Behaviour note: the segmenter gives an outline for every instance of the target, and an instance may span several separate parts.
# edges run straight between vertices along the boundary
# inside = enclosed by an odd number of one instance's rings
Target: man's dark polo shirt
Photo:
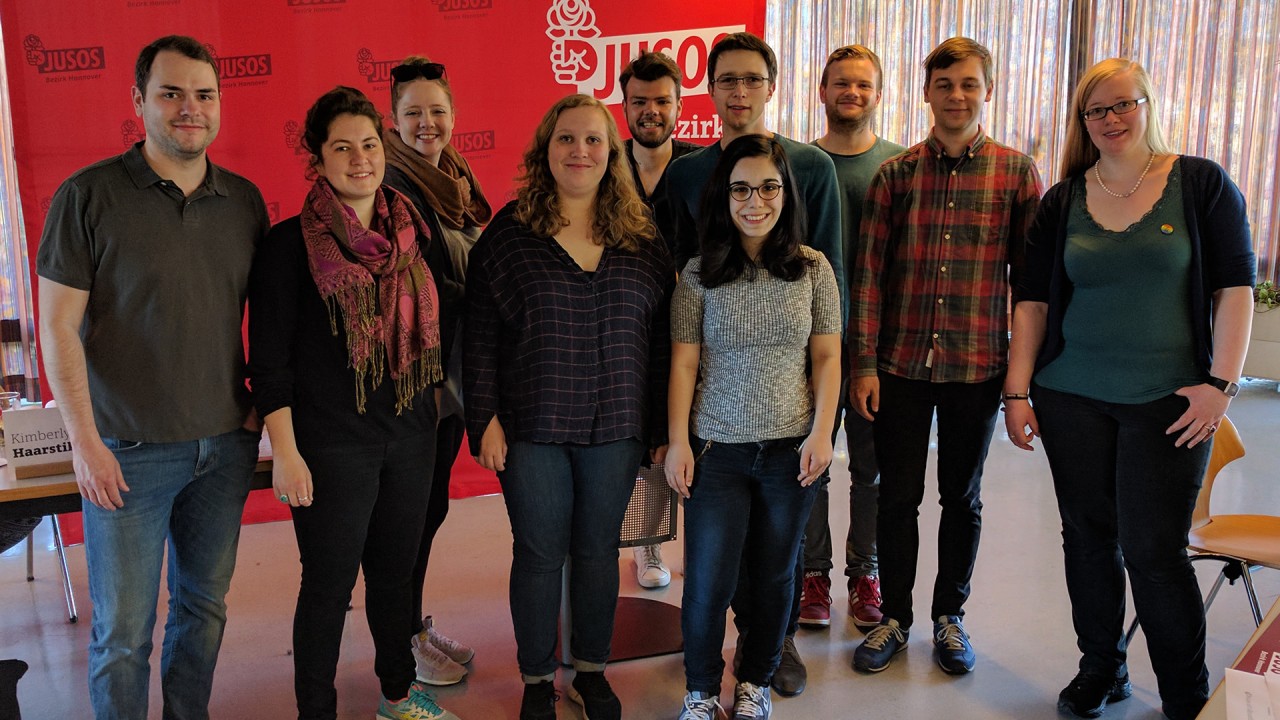
[[[81,334],[85,350],[89,389],[95,421],[101,436],[147,442],[187,441],[231,431],[242,424],[250,405],[245,383],[241,322],[254,249],[270,225],[258,188],[243,177],[209,163],[205,183],[188,197],[171,181],[161,179],[144,160],[139,142],[123,154],[77,171],[60,186],[51,203],[37,257],[37,275],[63,285],[90,292]]]

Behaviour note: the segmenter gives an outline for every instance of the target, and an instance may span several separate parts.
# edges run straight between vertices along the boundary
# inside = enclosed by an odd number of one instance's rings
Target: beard
[[[868,127],[871,123],[872,117],[870,111],[864,112],[861,116],[854,118],[848,118],[842,117],[828,110],[827,115],[829,130],[838,131],[844,133],[855,133],[860,132]]]
[[[649,139],[642,135],[632,131],[632,138],[635,142],[643,147],[650,149],[654,149],[660,147],[669,141],[674,131],[674,126],[667,125],[665,131],[658,140]]]

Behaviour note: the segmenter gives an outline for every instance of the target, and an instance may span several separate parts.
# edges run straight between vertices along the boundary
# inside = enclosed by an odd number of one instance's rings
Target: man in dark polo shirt
[[[672,135],[682,109],[681,92],[682,73],[675,62],[665,54],[646,51],[629,63],[620,75],[619,84],[623,91],[625,115],[631,138],[625,141],[626,154],[637,189],[652,212],[660,234],[674,257],[674,222],[666,189],[667,169],[675,159],[699,149],[698,145],[674,139]],[[638,585],[647,588],[661,588],[670,584],[670,572],[662,558],[659,544],[633,548]]]
[[[234,567],[240,517],[254,468],[259,433],[244,381],[241,321],[251,260],[269,225],[261,194],[248,180],[212,164],[204,152],[219,130],[220,94],[217,68],[206,47],[192,38],[168,35],[145,47],[138,58],[132,95],[135,112],[144,120],[146,138],[123,154],[86,167],[65,180],[52,200],[38,254],[40,338],[48,376],[72,442],[75,475],[82,495],[90,594],[94,608],[88,660],[90,698],[96,718],[146,718],[153,628],[165,545],[169,547],[168,585],[170,597],[161,662],[165,718],[207,718],[213,674],[225,622],[225,597]]]

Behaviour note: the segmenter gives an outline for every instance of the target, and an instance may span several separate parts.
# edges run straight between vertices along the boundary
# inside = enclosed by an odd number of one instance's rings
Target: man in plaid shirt
[[[941,507],[938,562],[931,612],[938,663],[949,674],[971,671],[976,659],[962,620],[979,541],[981,519],[980,482],[1000,400],[1007,363],[1010,272],[1017,272],[1027,231],[1038,205],[1042,187],[1032,158],[988,139],[979,123],[981,107],[991,99],[994,83],[990,51],[969,38],[951,38],[934,49],[926,59],[924,95],[935,121],[928,138],[882,166],[869,189],[862,219],[863,253],[856,261],[848,338],[854,383],[850,398],[854,409],[873,423],[876,454],[881,473],[877,534],[884,617],[854,653],[854,667],[865,672],[882,671],[907,643],[919,546],[918,509],[923,497],[931,424],[936,410],[938,427],[938,482]]]

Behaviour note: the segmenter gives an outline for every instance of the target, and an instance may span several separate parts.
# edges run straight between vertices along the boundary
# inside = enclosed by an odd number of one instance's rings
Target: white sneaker
[[[429,642],[456,663],[465,665],[473,659],[475,654],[474,649],[444,635],[434,628],[432,616],[426,616],[423,620],[424,631],[420,635],[425,634]]]
[[[426,684],[439,686],[452,685],[461,681],[468,672],[467,668],[456,662],[429,641],[424,639],[425,631],[411,637],[412,652],[415,659],[417,680]]]
[[[696,691],[687,693],[678,720],[724,720],[726,716],[724,708],[720,705],[718,697]]]
[[[637,546],[633,550],[637,580],[640,586],[646,588],[658,588],[665,587],[670,583],[671,575],[669,570],[662,560],[660,545]]]

